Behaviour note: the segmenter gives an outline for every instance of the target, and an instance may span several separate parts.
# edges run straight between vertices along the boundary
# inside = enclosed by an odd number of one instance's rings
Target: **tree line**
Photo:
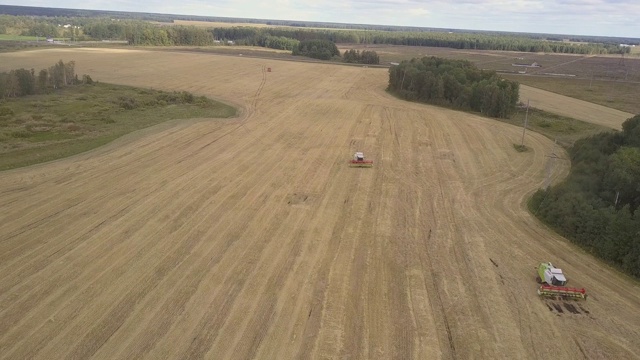
[[[513,36],[534,39],[553,41],[561,41],[568,40],[572,42],[612,44],[617,45],[622,43],[640,45],[639,38],[602,36],[531,33],[495,31],[471,30],[449,29],[409,26],[362,24],[339,23],[312,21],[288,20],[275,20],[188,15],[148,13],[117,11],[91,10],[18,6],[8,5],[0,5],[0,13],[17,16],[28,17],[68,19],[89,19],[104,18],[126,20],[137,20],[152,21],[162,23],[171,23],[176,20],[233,23],[264,24],[274,26],[283,26],[305,28],[313,28],[374,31],[401,32],[427,32],[468,33],[492,36]]]
[[[617,265],[629,274],[640,278],[640,196],[640,114],[624,122],[622,132],[603,133],[579,140],[568,150],[571,160],[571,174],[562,184],[535,192],[529,204],[531,211],[540,219],[569,239],[598,257]]]
[[[494,71],[480,70],[467,60],[452,60],[435,57],[424,57],[405,61],[389,69],[389,79],[388,90],[404,99],[439,105],[443,105],[460,109],[477,111],[492,117],[507,118],[513,113],[519,98],[519,86],[517,82],[500,78]]]
[[[41,69],[37,74],[33,68],[29,70],[22,68],[0,73],[0,99],[5,99],[37,94],[48,93],[53,89],[57,89],[81,83],[93,83],[93,80],[88,75],[84,75],[80,79],[75,72],[75,61],[70,61],[65,63],[61,60],[47,69]]]
[[[240,42],[247,45],[255,45],[255,40],[262,34],[266,34],[294,39],[300,41],[314,39],[328,40],[340,44],[379,44],[442,47],[461,49],[490,50],[584,54],[604,54],[630,52],[630,48],[610,43],[574,43],[533,38],[524,36],[493,34],[487,34],[431,31],[427,32],[347,30],[287,28],[227,27],[210,29],[215,38]]]
[[[130,17],[121,19],[86,17],[33,17],[0,15],[0,30],[6,32],[20,30],[19,34],[39,36],[67,37],[79,40],[126,40],[133,45],[210,45],[217,41],[233,41],[239,44],[272,47],[263,43],[274,44],[274,48],[292,49],[295,41],[314,40],[326,40],[341,44],[379,44],[442,47],[465,49],[585,54],[630,53],[630,47],[620,47],[618,43],[608,42],[576,43],[550,40],[546,38],[540,38],[541,34],[524,34],[448,31],[433,29],[414,29],[414,31],[391,31],[373,26],[374,30],[356,28],[346,29],[311,29],[303,27],[284,27],[260,28],[248,26],[226,27],[216,27],[172,26],[156,24]],[[71,28],[60,28],[60,24],[71,24]],[[273,41],[273,36],[280,40]]]

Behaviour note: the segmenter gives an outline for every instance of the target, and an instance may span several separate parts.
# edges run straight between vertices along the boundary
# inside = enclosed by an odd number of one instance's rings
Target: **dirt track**
[[[468,114],[399,101],[385,94],[387,70],[175,53],[55,50],[1,55],[0,69],[48,66],[59,59],[77,61],[77,70],[98,80],[172,90],[187,90],[244,105],[242,116],[234,120],[211,120],[135,134],[97,151],[48,164],[0,173],[0,358],[96,358],[327,359],[461,359],[478,358],[527,359],[640,358],[640,287],[572,246],[537,223],[523,207],[524,198],[544,182],[546,156],[553,144],[538,134],[527,134],[526,144],[534,151],[518,154],[511,145],[520,139],[522,129]],[[547,259],[563,267],[573,286],[586,287],[592,296],[573,313],[563,302],[538,299],[533,266]],[[355,150],[365,151],[376,163],[373,169],[350,169],[345,163]],[[553,179],[566,176],[569,164],[557,162]]]

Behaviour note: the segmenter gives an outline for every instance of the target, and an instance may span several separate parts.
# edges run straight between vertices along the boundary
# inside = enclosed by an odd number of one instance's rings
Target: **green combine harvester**
[[[541,296],[551,297],[587,299],[586,291],[583,287],[582,289],[567,287],[566,288],[567,280],[561,269],[557,268],[550,262],[540,263],[537,269],[538,274],[536,279],[539,284],[541,284],[538,290],[538,294]]]

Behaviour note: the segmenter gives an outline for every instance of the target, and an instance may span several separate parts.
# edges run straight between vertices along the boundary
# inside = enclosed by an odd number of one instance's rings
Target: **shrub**
[[[136,99],[128,96],[119,96],[117,104],[122,108],[128,110],[132,110],[138,107],[138,103]]]
[[[27,138],[31,136],[32,134],[29,132],[25,130],[16,130],[18,131],[13,131],[10,135],[14,138]]]
[[[0,116],[10,116],[14,115],[14,111],[11,108],[3,106],[1,107],[0,108]]]
[[[93,79],[88,75],[82,75],[82,83],[85,84],[89,85],[93,85]]]
[[[181,99],[183,103],[187,103],[190,104],[194,102],[195,100],[195,96],[189,92],[183,91],[181,94]]]
[[[79,125],[71,123],[66,126],[67,130],[71,132],[76,132],[80,130],[82,128]]]
[[[156,96],[156,98],[158,102],[163,101],[168,104],[173,104],[177,103],[179,99],[178,95],[174,92],[175,93],[161,93]]]
[[[548,128],[552,126],[551,122],[544,120],[543,120],[538,123],[538,126],[544,128]]]

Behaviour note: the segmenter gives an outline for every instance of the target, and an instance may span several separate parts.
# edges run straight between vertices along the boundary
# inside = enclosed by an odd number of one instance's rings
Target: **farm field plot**
[[[622,130],[622,123],[628,119],[634,116],[634,114],[573,98],[532,87],[524,85],[520,85],[520,102],[526,103],[530,99],[530,106],[549,112],[604,126],[619,130]]]
[[[352,48],[360,50],[372,50],[378,53],[382,64],[427,56],[434,56],[458,60],[469,60],[481,69],[499,71],[500,75],[532,87],[602,105],[593,113],[593,105],[580,104],[576,112],[579,115],[567,115],[573,118],[589,121],[597,117],[608,116],[600,112],[611,112],[606,108],[613,108],[629,114],[640,113],[637,96],[640,91],[640,59],[632,55],[624,59],[617,55],[590,55],[558,54],[462,49],[410,46],[343,44],[339,47],[342,52]],[[563,110],[565,115],[573,113],[573,106],[566,109],[562,104],[548,110]],[[535,62],[542,66],[537,68],[515,67],[511,64],[531,64]],[[560,101],[566,104],[565,97],[560,96],[556,103]],[[517,72],[526,70],[526,76]],[[584,118],[576,117],[585,114],[590,114]],[[521,95],[527,92],[521,90]],[[521,100],[527,101],[521,96]]]
[[[166,90],[189,91],[242,106],[238,119],[192,122],[137,132],[95,151],[59,161],[0,173],[0,357],[10,359],[96,358],[101,359],[250,359],[454,359],[483,358],[524,359],[640,358],[640,285],[582,252],[538,223],[524,208],[525,197],[545,182],[545,164],[553,142],[529,132],[525,141],[532,151],[519,153],[512,147],[521,137],[521,128],[465,113],[400,101],[385,93],[388,70],[197,54],[95,49],[54,49],[1,55],[0,71],[21,67],[40,69],[59,60],[75,60],[78,74],[89,73],[94,80]],[[588,288],[591,297],[584,303],[539,300],[534,268],[539,261],[551,261],[563,268],[573,286]],[[353,169],[346,164],[354,151],[362,151],[376,163],[372,169]],[[557,160],[551,180],[557,181],[567,175],[570,164]]]

